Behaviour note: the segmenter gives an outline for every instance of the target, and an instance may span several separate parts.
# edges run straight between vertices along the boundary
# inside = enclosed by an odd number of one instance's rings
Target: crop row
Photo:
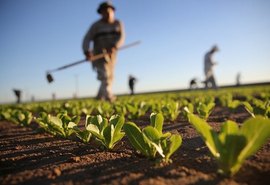
[[[148,158],[166,162],[170,162],[171,155],[181,146],[182,138],[180,134],[167,132],[163,134],[163,126],[164,120],[175,121],[180,114],[198,131],[212,155],[217,161],[219,168],[219,172],[226,175],[234,175],[240,168],[246,158],[254,154],[267,141],[270,136],[269,101],[269,93],[266,93],[262,96],[256,98],[252,96],[241,97],[242,100],[233,98],[232,94],[228,93],[215,97],[211,96],[177,97],[173,96],[160,99],[150,99],[146,100],[138,99],[129,100],[125,99],[119,101],[113,104],[91,100],[47,103],[41,105],[33,104],[14,106],[2,106],[0,110],[0,120],[7,120],[17,124],[26,126],[34,121],[47,132],[61,137],[68,138],[73,135],[77,137],[84,143],[88,143],[92,140],[99,142],[108,150],[112,150],[117,143],[125,136],[128,138],[130,144],[136,151]],[[207,119],[217,104],[233,111],[242,105],[249,114],[250,112],[250,118],[243,123],[240,129],[236,122],[227,121],[223,123],[219,132],[215,132],[207,122]],[[150,113],[150,121],[148,126],[141,128],[136,124],[136,119],[140,118],[147,113]],[[78,125],[85,121],[83,128]],[[81,119],[82,115],[86,119]]]
[[[239,99],[234,98],[232,93],[228,93],[213,97],[209,95],[184,97],[178,96],[169,96],[161,98],[144,99],[142,98],[131,98],[121,99],[113,104],[106,102],[96,101],[91,99],[89,100],[81,100],[69,101],[55,102],[33,103],[17,105],[12,105],[0,106],[0,120],[4,118],[7,119],[13,114],[14,110],[27,110],[37,116],[41,111],[55,115],[60,112],[67,111],[68,115],[101,115],[108,118],[114,114],[122,115],[127,119],[131,120],[140,118],[144,116],[148,113],[155,112],[162,113],[166,121],[175,121],[180,116],[186,114],[183,110],[184,107],[188,107],[190,112],[197,114],[202,118],[206,120],[217,105],[223,107],[234,113],[239,107],[243,107],[252,117],[259,115],[270,118],[270,92],[262,94],[265,96],[256,97],[249,95],[243,96]]]

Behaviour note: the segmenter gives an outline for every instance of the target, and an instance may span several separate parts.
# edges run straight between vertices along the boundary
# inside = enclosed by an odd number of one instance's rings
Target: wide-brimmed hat
[[[98,13],[101,14],[101,11],[106,8],[110,7],[111,8],[115,11],[115,7],[109,2],[104,2],[100,4],[97,10]]]

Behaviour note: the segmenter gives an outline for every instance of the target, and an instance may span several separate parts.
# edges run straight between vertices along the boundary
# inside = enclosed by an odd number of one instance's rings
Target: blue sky
[[[218,85],[235,84],[236,73],[241,72],[241,82],[245,83],[265,81],[270,81],[270,1],[266,0],[171,0],[167,1],[161,0],[113,0],[116,10],[116,17],[124,22],[126,34],[126,44],[138,40],[142,41],[140,45],[118,53],[118,61],[116,66],[113,90],[116,94],[129,92],[127,83],[128,75],[132,74],[138,78],[135,90],[139,92],[187,88],[190,79],[194,77],[203,80],[203,55],[215,44],[219,45],[220,51],[214,57],[218,64],[214,71]],[[90,25],[100,17],[95,11],[102,0],[0,0],[0,23],[1,27],[0,38],[0,103],[7,102],[15,102],[15,95],[11,92],[13,88],[21,89],[23,93],[22,101],[30,100],[33,95],[36,100],[50,99],[55,92],[57,98],[70,98],[76,91],[76,83],[79,97],[95,96],[100,83],[96,79],[96,74],[91,68],[90,64],[86,63],[61,71],[52,74],[55,81],[49,85],[46,79],[46,70],[53,69],[84,58],[81,47],[83,37]]]

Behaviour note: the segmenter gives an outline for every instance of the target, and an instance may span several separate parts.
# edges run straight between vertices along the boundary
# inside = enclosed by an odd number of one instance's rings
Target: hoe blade
[[[51,74],[47,73],[46,77],[48,82],[50,83],[53,82],[53,78]]]

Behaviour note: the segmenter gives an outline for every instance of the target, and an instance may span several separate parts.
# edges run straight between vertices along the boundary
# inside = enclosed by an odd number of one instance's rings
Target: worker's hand
[[[89,51],[87,51],[86,53],[85,51],[85,56],[87,60],[92,61],[93,53]]]
[[[113,47],[106,49],[107,50],[107,54],[108,54],[111,59],[114,52],[115,53],[117,49],[115,48],[117,47]]]
[[[108,54],[111,54],[115,52],[116,51],[116,47],[112,47],[107,49]]]

